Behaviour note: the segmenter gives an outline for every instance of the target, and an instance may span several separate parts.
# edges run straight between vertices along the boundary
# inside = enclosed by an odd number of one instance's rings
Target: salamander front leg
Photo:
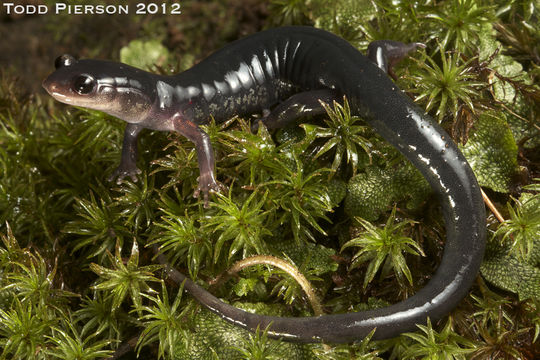
[[[389,40],[378,40],[370,43],[367,50],[367,57],[372,61],[380,68],[395,80],[398,79],[393,71],[393,66],[403,59],[408,53],[419,48],[424,48],[427,46],[422,43],[412,43],[406,44],[401,42]]]
[[[324,114],[325,110],[320,103],[320,101],[330,104],[335,100],[341,103],[342,99],[342,95],[337,91],[329,89],[322,89],[310,91],[302,92],[294,95],[279,104],[267,115],[260,119],[268,129],[274,129],[281,128],[291,123],[301,116],[310,115],[315,115]],[[253,131],[258,130],[258,121],[251,126]]]
[[[137,140],[139,133],[144,128],[135,124],[128,123],[125,128],[123,142],[121,158],[120,164],[116,170],[109,176],[108,181],[113,181],[116,177],[119,185],[124,177],[129,176],[133,182],[137,182],[137,175],[142,172],[136,167],[137,153]]]
[[[175,116],[173,119],[174,130],[186,137],[195,144],[195,148],[197,152],[198,162],[200,174],[199,177],[199,185],[193,196],[197,199],[202,191],[204,203],[204,207],[208,208],[208,196],[210,191],[214,191],[218,192],[224,189],[223,185],[216,181],[215,177],[213,149],[209,140],[209,136],[191,121],[183,119],[179,116]]]

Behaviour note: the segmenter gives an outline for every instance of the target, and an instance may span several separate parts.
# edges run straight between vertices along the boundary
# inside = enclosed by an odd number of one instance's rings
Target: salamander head
[[[55,64],[56,70],[45,79],[42,85],[49,94],[59,101],[68,104],[103,111],[131,123],[138,123],[145,120],[152,107],[156,96],[153,75],[143,71],[124,64],[99,60],[77,60],[69,55],[62,55],[56,59]]]

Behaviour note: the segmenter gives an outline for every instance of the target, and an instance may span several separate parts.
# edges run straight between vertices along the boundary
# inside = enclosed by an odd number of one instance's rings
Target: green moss
[[[319,276],[328,273],[332,273],[336,271],[338,266],[333,257],[336,253],[334,249],[323,246],[324,245],[309,243],[305,243],[298,245],[287,239],[283,239],[272,243],[273,251],[277,256],[284,254],[294,262],[295,264],[300,265],[305,269],[309,269],[313,274]]]
[[[484,262],[481,267],[481,272],[486,280],[501,288],[518,294],[521,300],[530,298],[540,300],[540,256],[540,194],[523,193],[513,206],[508,206],[509,214],[508,218],[495,233],[493,238],[488,244]],[[538,182],[526,188],[529,189],[538,189]]]
[[[540,138],[538,129],[534,127],[534,115],[530,113],[530,109],[534,102],[539,91],[538,86],[531,86],[534,80],[525,70],[522,63],[510,56],[504,54],[499,51],[502,45],[495,35],[495,31],[490,24],[485,24],[480,34],[479,51],[479,59],[486,62],[492,72],[489,80],[494,98],[499,101],[504,105],[510,127],[516,139],[520,139],[525,137],[530,138],[525,144],[529,147],[534,147],[540,145]],[[521,41],[536,41],[533,39],[529,39],[525,36]],[[500,31],[505,31],[505,27],[499,27]]]
[[[345,211],[351,216],[357,216],[369,220],[375,220],[384,212],[389,209],[392,199],[392,192],[387,190],[391,184],[391,179],[387,174],[377,167],[369,167],[365,173],[357,175],[351,178],[348,183],[348,192],[345,201]]]
[[[193,331],[189,335],[188,346],[180,346],[176,349],[174,358],[178,360],[196,360],[219,359],[241,360],[246,358],[239,349],[245,349],[247,346],[247,340],[254,335],[250,332],[244,330],[225,321],[216,315],[206,310],[201,310],[196,313],[192,320]],[[304,346],[267,339],[265,345],[269,350],[269,357],[263,357],[266,359],[280,359],[303,360],[313,359],[307,346]],[[243,302],[232,304],[235,306],[250,312],[256,312],[260,314],[284,316],[284,308],[277,305],[269,305],[258,303],[252,304]]]
[[[170,60],[170,56],[167,48],[164,47],[159,41],[153,40],[146,41],[138,40],[134,40],[120,50],[120,61],[130,65],[141,69],[150,70],[155,66],[158,67],[163,67],[168,64]]]
[[[504,248],[500,249],[495,245],[491,245],[486,254],[485,259],[481,267],[481,274],[486,280],[501,288],[518,294],[521,301],[529,298],[540,300],[540,269],[529,264],[508,253]]]
[[[335,178],[332,178],[330,181],[328,190],[331,201],[335,204],[339,204],[345,198],[347,191],[347,186],[345,182],[343,180]]]
[[[357,216],[369,220],[375,220],[382,214],[389,209],[393,202],[397,202],[406,201],[407,208],[418,210],[428,197],[431,192],[430,186],[417,169],[416,169],[407,161],[402,158],[398,158],[399,163],[397,166],[388,168],[383,170],[374,166],[367,168],[366,172],[355,176],[350,179],[347,185],[347,194],[345,200],[345,210],[349,216]]]
[[[364,27],[377,15],[376,8],[372,2],[365,0],[339,0],[333,2],[330,9],[327,3],[321,0],[313,2],[312,19],[316,26],[340,35],[341,36],[357,46],[366,43],[362,34]]]
[[[503,192],[508,192],[514,176],[518,173],[517,155],[518,149],[516,143],[508,125],[504,113],[487,112],[480,115],[471,131],[468,143],[460,148],[471,166],[481,186],[488,187],[496,191]]]

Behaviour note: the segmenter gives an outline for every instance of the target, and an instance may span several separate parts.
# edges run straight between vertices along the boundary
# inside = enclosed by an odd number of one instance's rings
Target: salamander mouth
[[[52,80],[50,76],[49,76],[42,82],[42,86],[52,97],[61,102],[67,103],[71,103],[72,101],[70,98],[63,93],[61,88],[57,83]]]

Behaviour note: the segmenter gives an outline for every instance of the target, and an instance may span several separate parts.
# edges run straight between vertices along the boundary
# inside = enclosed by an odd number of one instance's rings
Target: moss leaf
[[[324,246],[320,244],[306,243],[297,244],[286,238],[272,244],[274,252],[277,256],[282,256],[283,253],[292,260],[295,264],[303,266],[304,271],[308,270],[314,275],[318,276],[327,273],[332,273],[336,271],[338,267],[338,265],[332,257],[336,254],[335,250]]]
[[[471,132],[469,140],[466,145],[461,147],[463,153],[469,162],[481,186],[488,187],[499,192],[507,193],[512,178],[518,170],[517,157],[518,149],[511,131],[506,121],[506,116],[502,113],[497,113],[489,111],[480,115]]]
[[[391,181],[390,177],[380,169],[376,167],[370,167],[363,173],[355,176],[350,179],[348,183],[348,192],[345,201],[345,211],[351,216],[357,216],[370,221],[376,220],[382,213],[390,208],[392,197],[392,192],[388,191]]]
[[[174,357],[177,360],[182,360],[186,359],[195,360],[199,359],[204,360],[216,358],[223,359],[239,360],[247,358],[234,348],[243,348],[246,344],[245,339],[249,339],[251,333],[225,321],[218,316],[206,310],[202,310],[195,316],[193,321],[194,329],[188,346],[179,345],[175,352]],[[268,339],[268,345],[273,349],[272,354],[276,355],[270,359],[306,359],[308,354],[306,347],[301,345]],[[277,305],[272,306],[259,303],[255,304],[243,303],[235,303],[234,306],[253,312],[270,315],[284,315],[282,309]],[[218,357],[212,356],[219,353]]]
[[[488,249],[480,270],[483,277],[489,282],[505,290],[513,292],[518,294],[520,300],[531,298],[538,300],[540,299],[540,269],[531,265],[524,261],[519,260],[508,252],[508,248],[503,247],[497,242],[494,241],[488,244]]]
[[[154,40],[147,41],[141,40],[134,40],[120,50],[120,60],[124,63],[142,69],[150,70],[154,66],[163,66],[168,62],[169,54],[168,49],[158,41]]]

